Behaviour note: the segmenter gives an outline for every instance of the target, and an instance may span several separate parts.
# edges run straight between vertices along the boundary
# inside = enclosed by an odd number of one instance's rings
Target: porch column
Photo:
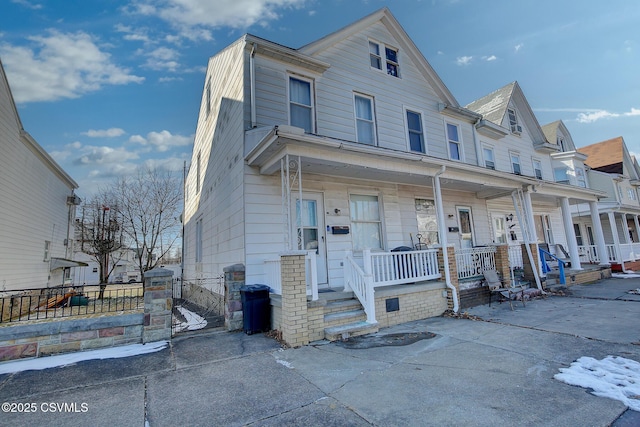
[[[638,216],[637,215],[633,215],[634,222],[636,233],[636,238],[637,242],[640,242],[640,224],[638,220]]]
[[[529,228],[528,232],[529,236],[529,243],[537,243],[537,239],[535,227],[535,222],[533,214],[533,210],[531,198],[531,194],[528,190],[524,192],[525,209],[526,221],[528,222]]]
[[[622,213],[622,217],[623,229],[625,236],[625,240],[629,248],[629,253],[630,261],[634,262],[636,260],[632,245],[633,241],[629,233],[629,227],[626,213]]]
[[[593,201],[589,202],[591,218],[593,226],[597,248],[597,252],[599,255],[599,265],[604,266],[610,266],[609,258],[604,238],[597,202]]]
[[[561,197],[561,208],[565,231],[569,252],[571,264],[571,268],[574,270],[581,270],[580,260],[578,248],[575,233],[573,226],[572,217],[568,197]]]
[[[300,347],[309,343],[308,313],[307,309],[305,256],[307,252],[301,251],[294,251],[281,255],[282,311],[281,327],[282,329],[282,338],[285,343],[292,347]]]
[[[624,262],[622,258],[622,254],[620,245],[620,241],[618,233],[617,226],[615,220],[615,216],[614,212],[608,212],[608,217],[609,223],[613,238],[614,243],[615,255],[614,253],[615,258],[615,262],[621,264],[623,273],[625,271],[624,266]]]

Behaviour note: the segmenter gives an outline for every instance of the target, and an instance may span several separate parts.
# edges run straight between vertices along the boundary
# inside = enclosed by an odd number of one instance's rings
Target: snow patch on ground
[[[635,272],[631,272],[627,273],[612,273],[612,278],[621,278],[625,279],[632,278],[640,278],[640,274],[634,273]]]
[[[181,332],[187,330],[197,330],[205,328],[207,325],[207,321],[202,317],[197,314],[192,312],[185,308],[181,306],[176,306],[176,309],[185,317],[186,321],[184,322],[179,322],[175,327],[175,332]]]
[[[621,401],[631,409],[640,412],[640,363],[624,358],[616,356],[608,356],[601,360],[589,357],[582,357],[571,364],[569,368],[561,368],[560,373],[555,375],[554,378],[567,384],[592,389],[592,394],[599,396]]]
[[[276,362],[290,369],[294,369],[294,366],[292,364],[287,361],[279,359],[277,359]]]
[[[160,351],[168,346],[168,340],[144,344],[137,344],[73,353],[31,359],[7,362],[0,364],[0,374],[12,373],[30,370],[41,370],[55,367],[66,366],[87,360],[119,358],[145,354]]]

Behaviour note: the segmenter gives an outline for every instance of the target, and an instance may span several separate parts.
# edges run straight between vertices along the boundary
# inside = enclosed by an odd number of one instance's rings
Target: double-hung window
[[[422,118],[420,113],[414,111],[406,110],[407,125],[409,138],[410,150],[416,152],[425,153],[424,133],[422,123]]]
[[[515,134],[520,135],[522,132],[522,128],[518,123],[517,117],[515,109],[509,108],[508,111],[509,120],[511,132]]]
[[[533,159],[533,164],[534,174],[537,179],[542,179],[542,170],[541,161],[539,160]]]
[[[50,261],[51,242],[52,241],[45,241],[44,250],[44,254],[43,261],[48,262],[46,261]]]
[[[376,141],[375,136],[375,118],[373,102],[373,98],[363,95],[356,94],[354,99],[355,101],[355,109],[357,141],[363,143],[371,145],[375,145]]]
[[[383,70],[383,59],[382,54],[384,51],[384,62],[387,74],[395,77],[399,77],[399,73],[398,50],[380,43],[369,41],[370,67],[380,70]]]
[[[462,157],[461,142],[459,132],[459,128],[456,124],[446,123],[446,129],[448,142],[449,154],[449,158],[452,160],[456,160],[461,161]]]
[[[368,195],[350,194],[350,214],[352,229],[352,235],[353,249],[357,251],[365,249],[382,249],[382,226],[379,203],[377,195]]]
[[[554,176],[555,180],[557,183],[568,184],[570,182],[568,177],[567,170],[565,167],[561,167],[557,168],[554,168]]]
[[[437,214],[435,204],[433,200],[425,199],[415,199],[416,216],[418,225],[418,243],[421,245],[416,247],[424,250],[427,247],[422,247],[422,245],[431,245],[439,243],[437,219]]]
[[[581,187],[586,188],[586,184],[585,173],[583,169],[581,168],[576,168],[575,171],[577,183],[577,185]]]
[[[289,77],[289,87],[290,125],[302,128],[308,133],[313,133],[313,113],[312,90],[312,83],[311,81],[293,77]]]
[[[514,174],[521,175],[521,169],[520,158],[518,154],[514,153],[510,153],[511,164],[512,166],[512,171]]]
[[[483,147],[483,155],[485,166],[486,168],[490,169],[495,170],[495,166],[494,153],[493,148],[487,147]]]

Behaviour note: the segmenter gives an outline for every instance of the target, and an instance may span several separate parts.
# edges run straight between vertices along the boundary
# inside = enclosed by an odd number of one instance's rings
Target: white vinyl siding
[[[354,103],[356,123],[356,127],[357,141],[365,144],[374,145],[376,144],[376,129],[374,105],[373,98],[362,94],[354,94]]]

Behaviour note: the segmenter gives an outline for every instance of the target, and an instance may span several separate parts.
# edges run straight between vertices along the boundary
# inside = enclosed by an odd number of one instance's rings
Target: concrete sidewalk
[[[467,310],[468,319],[440,317],[385,329],[375,336],[345,343],[317,343],[303,348],[282,350],[277,342],[262,335],[216,332],[177,337],[169,348],[156,353],[120,359],[85,361],[72,366],[0,376],[0,402],[35,403],[35,413],[0,413],[0,425],[113,426],[172,426],[233,426],[237,425],[282,426],[406,425],[427,426],[625,426],[638,425],[640,418],[620,402],[591,395],[587,390],[563,384],[552,376],[582,355],[600,359],[610,354],[640,361],[640,330],[636,327],[640,312],[640,296],[626,293],[640,286],[640,279],[608,279],[592,285],[572,286],[567,295],[529,301],[524,309],[519,302],[511,312],[508,304],[486,305]],[[78,413],[51,412],[56,403],[77,403]]]

